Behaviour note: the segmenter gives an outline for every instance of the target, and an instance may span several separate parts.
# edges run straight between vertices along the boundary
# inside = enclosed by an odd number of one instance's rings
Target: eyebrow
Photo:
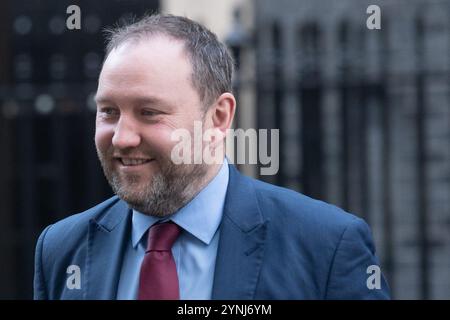
[[[170,108],[170,105],[165,101],[157,97],[153,96],[137,96],[135,97],[130,97],[131,103],[134,105],[156,105],[154,104],[168,108]],[[115,100],[111,97],[105,96],[98,96],[96,93],[93,100],[97,103],[113,103],[114,101]]]

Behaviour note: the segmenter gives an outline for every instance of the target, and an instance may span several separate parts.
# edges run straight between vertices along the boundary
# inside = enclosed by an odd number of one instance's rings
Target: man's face
[[[205,165],[175,165],[170,158],[172,149],[177,142],[171,140],[171,134],[175,129],[183,128],[193,132],[194,121],[202,120],[203,108],[197,92],[192,85],[191,79],[192,69],[191,64],[184,50],[182,42],[163,36],[156,35],[138,42],[126,42],[111,52],[105,62],[101,73],[96,97],[97,109],[95,141],[98,155],[107,178],[115,193],[133,208],[147,214],[162,217],[173,213],[190,200],[194,196],[209,168]]]

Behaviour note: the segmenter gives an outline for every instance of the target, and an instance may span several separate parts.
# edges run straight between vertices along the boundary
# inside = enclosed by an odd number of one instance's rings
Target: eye
[[[119,112],[116,108],[110,107],[103,107],[101,108],[100,109],[100,113],[101,113],[106,116],[111,116],[118,115],[119,113]]]
[[[161,113],[154,110],[147,109],[143,109],[141,112],[142,115],[145,116],[149,116],[147,117],[154,116],[159,114]]]

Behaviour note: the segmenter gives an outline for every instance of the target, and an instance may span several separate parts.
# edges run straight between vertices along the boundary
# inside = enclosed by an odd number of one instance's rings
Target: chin
[[[135,207],[142,207],[142,198],[141,200],[142,195],[135,192],[129,192],[125,191],[124,193],[123,189],[117,192],[116,191],[117,196],[122,200],[128,203],[130,206]]]
[[[123,188],[134,188],[132,189],[140,188],[144,187],[144,185],[149,183],[152,179],[152,176],[143,174],[142,175],[132,174],[126,174],[120,173],[122,174],[119,174],[120,183]]]

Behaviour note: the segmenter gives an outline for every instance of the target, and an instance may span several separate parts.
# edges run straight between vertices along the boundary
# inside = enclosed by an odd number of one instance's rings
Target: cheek
[[[166,126],[161,126],[155,127],[144,132],[142,136],[144,142],[152,149],[160,153],[164,153],[165,154],[170,153],[172,149],[176,142],[171,140],[171,135],[174,129]]]
[[[112,143],[113,134],[114,134],[113,130],[109,128],[106,126],[97,124],[95,132],[95,144],[97,148],[98,149],[102,151],[106,151]]]

